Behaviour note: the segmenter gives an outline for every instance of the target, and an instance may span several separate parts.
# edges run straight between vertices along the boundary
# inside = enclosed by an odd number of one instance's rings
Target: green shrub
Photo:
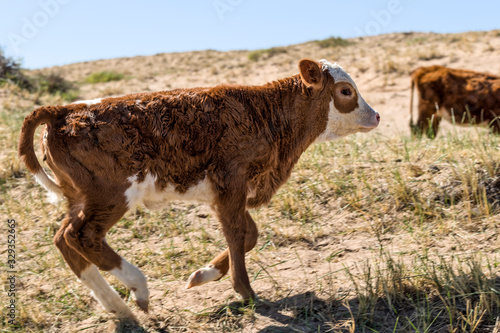
[[[73,84],[68,81],[61,76],[57,74],[51,74],[47,75],[40,75],[34,78],[36,85],[38,91],[43,93],[54,94],[66,93],[73,89],[74,89]]]
[[[85,81],[92,84],[99,83],[122,80],[124,78],[124,74],[111,71],[103,71],[101,72],[97,72],[92,74],[87,77]]]
[[[10,57],[7,57],[4,55],[2,50],[0,50],[0,85],[7,83],[12,83],[18,86],[23,89],[27,89],[32,90],[33,86],[28,77],[26,77],[22,71],[20,62],[17,61]]]
[[[261,49],[253,51],[248,54],[248,59],[252,61],[257,61],[263,56],[267,56],[265,57],[269,58],[277,54],[281,54],[287,52],[285,48],[283,47],[271,47],[273,48],[265,49]]]
[[[41,74],[34,77],[31,80],[33,86],[33,90],[40,94],[47,94],[59,96],[64,100],[70,102],[78,99],[79,90],[72,82],[68,81],[58,74],[51,73],[47,75]]]
[[[314,42],[322,48],[327,48],[340,47],[347,46],[352,44],[354,43],[350,41],[339,37],[333,37],[333,36],[326,39],[321,40],[317,40]]]
[[[14,84],[21,88],[40,95],[44,94],[57,95],[66,101],[72,101],[78,98],[78,89],[73,84],[57,74],[49,74],[47,75],[41,74],[34,76],[28,76],[24,74],[19,61],[17,61],[10,57],[6,57],[0,49],[0,86],[9,83]]]

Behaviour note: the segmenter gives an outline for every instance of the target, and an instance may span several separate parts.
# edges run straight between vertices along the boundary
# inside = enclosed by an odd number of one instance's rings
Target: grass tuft
[[[426,252],[414,254],[410,257],[400,255],[396,257],[388,252],[382,252],[378,261],[364,262],[361,266],[356,265],[354,269],[346,267],[345,271],[354,286],[354,298],[349,304],[358,327],[379,332],[393,329],[397,331],[436,332],[445,331],[476,332],[478,328],[494,325],[500,310],[500,280],[498,276],[497,261],[492,262],[478,254],[453,255],[447,256],[438,254],[432,255]]]
[[[124,74],[111,71],[100,71],[102,72],[98,72],[90,74],[85,80],[85,82],[93,84],[98,83],[102,83],[121,80],[124,78]]]
[[[334,36],[321,40],[318,40],[314,41],[316,44],[322,48],[328,48],[343,47],[348,46],[353,44],[354,42],[348,40],[340,37],[332,37]]]
[[[270,58],[278,54],[282,54],[287,52],[286,48],[282,47],[271,47],[273,48],[266,49],[262,49],[253,51],[248,54],[248,59],[255,62],[259,61],[259,59],[264,58]]]

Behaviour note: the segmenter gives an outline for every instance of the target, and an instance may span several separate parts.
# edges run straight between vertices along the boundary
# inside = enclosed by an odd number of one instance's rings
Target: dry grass
[[[108,240],[119,253],[141,268],[147,277],[152,296],[150,316],[139,315],[140,326],[110,325],[110,318],[75,278],[53,245],[52,240],[64,213],[64,202],[54,206],[47,203],[44,192],[17,160],[17,141],[22,120],[34,107],[32,96],[11,86],[8,94],[1,97],[0,136],[0,217],[5,221],[9,218],[17,220],[18,295],[18,327],[8,327],[6,320],[6,308],[2,306],[2,329],[29,332],[101,332],[113,330],[128,332],[291,332],[491,332],[500,311],[499,251],[500,247],[500,138],[478,128],[470,130],[448,126],[435,140],[413,139],[407,135],[407,94],[400,108],[396,102],[393,113],[382,113],[382,127],[398,114],[405,113],[391,122],[406,132],[382,129],[366,135],[356,135],[336,142],[312,146],[300,160],[292,176],[267,207],[252,211],[261,233],[257,247],[246,256],[250,278],[261,300],[258,304],[244,307],[237,303],[228,278],[188,291],[183,290],[184,282],[192,271],[204,265],[226,246],[218,223],[207,207],[176,202],[159,213],[140,208],[127,214],[110,232]],[[128,93],[139,83],[154,90],[168,81],[171,87],[214,84],[230,73],[241,75],[243,83],[257,83],[296,72],[295,63],[300,57],[330,58],[335,50],[308,44],[308,48],[318,47],[311,56],[299,46],[290,46],[286,52],[264,57],[255,62],[249,60],[247,51],[195,53],[141,57],[134,61],[151,64],[140,73],[126,71],[110,60],[59,68],[61,75],[79,82],[92,73],[107,70],[127,74],[127,80],[80,86],[82,98],[91,98],[103,91]],[[352,68],[361,91],[376,90],[378,107],[398,101],[398,92],[408,89],[403,59],[413,58],[416,64],[421,64],[409,50],[455,38],[460,44],[464,36],[396,34],[363,39],[342,47],[344,60],[349,62],[360,54],[353,48],[363,48],[364,43],[381,46],[366,53],[361,62],[363,69]],[[365,65],[389,52],[395,43],[410,48],[397,50],[400,58],[392,59],[395,69],[386,73],[394,83],[392,89],[370,79],[383,67]],[[105,276],[133,308],[129,291],[113,278]],[[193,72],[192,67],[207,60],[211,65]],[[496,48],[500,39],[490,34],[487,41]],[[59,103],[56,97],[48,97],[42,103]],[[2,278],[5,282],[6,260],[2,260]],[[469,43],[480,43],[476,35]],[[145,68],[127,64],[128,69]]]

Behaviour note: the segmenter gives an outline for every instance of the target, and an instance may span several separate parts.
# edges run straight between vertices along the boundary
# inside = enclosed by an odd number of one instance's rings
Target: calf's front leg
[[[190,275],[187,282],[186,289],[189,289],[193,287],[202,285],[209,282],[218,280],[227,274],[230,266],[229,261],[229,249],[226,249],[218,255],[205,267],[199,269]],[[248,252],[254,248],[257,242],[258,236],[258,230],[256,224],[250,215],[247,210],[245,213],[246,226],[245,239],[245,252]]]
[[[246,200],[246,193],[247,187],[243,177],[237,177],[238,173],[232,173],[236,176],[229,182],[230,187],[226,188],[223,192],[216,200],[214,207],[217,214],[222,225],[223,232],[228,245],[229,257],[229,263],[231,275],[231,280],[235,291],[241,295],[244,300],[248,301],[255,298],[255,294],[251,287],[247,273],[245,263],[245,243],[247,232],[247,221]]]
[[[231,275],[231,279],[234,290],[241,295],[244,300],[255,300],[255,294],[250,285],[245,263],[245,240],[247,231],[246,214],[245,206],[242,207],[238,209],[234,209],[231,207],[219,207],[219,217],[221,221],[225,237],[228,244],[229,256],[229,263]]]

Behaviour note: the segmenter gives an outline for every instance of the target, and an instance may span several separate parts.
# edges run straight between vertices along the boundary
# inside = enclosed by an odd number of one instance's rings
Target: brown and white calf
[[[49,191],[66,198],[68,202],[68,212],[54,240],[68,265],[105,308],[119,317],[133,317],[132,312],[99,273],[99,269],[111,273],[133,291],[138,306],[144,311],[148,310],[148,291],[146,279],[139,269],[117,254],[106,242],[106,233],[127,211],[139,203],[150,209],[159,209],[172,200],[194,200],[211,205],[219,218],[228,247],[205,267],[198,270],[189,277],[187,288],[220,279],[230,270],[234,289],[246,300],[255,298],[245,267],[245,254],[255,246],[258,234],[257,228],[247,209],[264,205],[287,179],[300,156],[312,143],[335,139],[357,132],[367,132],[378,126],[380,117],[363,99],[351,77],[339,66],[323,60],[318,62],[304,59],[299,62],[300,74],[260,86],[222,86],[137,94],[58,106],[41,107],[25,118],[22,129],[18,153],[38,182]],[[35,155],[33,144],[34,131],[41,123],[46,125],[41,137],[42,156],[55,176],[54,180],[44,172]]]
[[[429,67],[420,67],[413,72],[411,77],[410,126],[414,134],[426,134],[430,137],[434,137],[437,133],[441,119],[444,118],[459,125],[482,124],[490,127],[494,133],[500,134],[500,77],[489,74],[481,73],[468,70],[446,68],[442,66],[431,66]],[[418,119],[416,125],[413,124],[413,94],[415,85],[419,93],[418,112]]]

